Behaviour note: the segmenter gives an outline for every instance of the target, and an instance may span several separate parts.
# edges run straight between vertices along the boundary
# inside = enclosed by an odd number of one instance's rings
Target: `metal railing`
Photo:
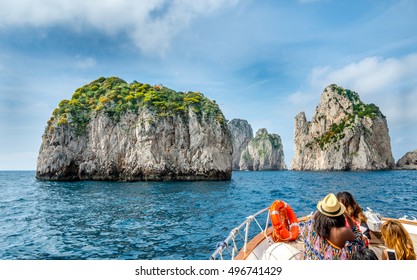
[[[257,234],[262,233],[266,235],[267,230],[269,226],[270,217],[269,214],[269,206],[259,211],[253,215],[247,217],[245,221],[237,227],[233,229],[224,241],[218,243],[215,251],[211,256],[211,260],[224,260],[226,256],[230,255],[230,259],[233,260],[240,251],[246,252],[247,248],[247,245],[251,238]],[[256,232],[250,235],[251,226],[254,221],[259,228],[259,232]],[[263,217],[266,221],[264,227],[261,226],[259,220]],[[243,229],[243,235],[241,234]]]

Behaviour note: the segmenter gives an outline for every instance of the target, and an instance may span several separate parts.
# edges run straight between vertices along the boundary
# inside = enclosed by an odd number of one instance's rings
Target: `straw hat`
[[[336,217],[342,215],[345,211],[345,206],[339,202],[335,195],[333,193],[329,193],[323,200],[319,201],[317,205],[317,209],[323,214],[329,217]]]

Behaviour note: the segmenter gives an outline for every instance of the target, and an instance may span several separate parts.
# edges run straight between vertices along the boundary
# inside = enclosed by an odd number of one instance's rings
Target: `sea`
[[[162,182],[107,182],[99,181],[59,182],[37,181],[34,171],[0,171],[0,260],[7,260],[208,260],[219,241],[224,240],[231,230],[243,222],[247,216],[269,206],[276,199],[284,200],[292,207],[299,218],[315,211],[317,202],[331,192],[349,191],[364,209],[368,207],[386,217],[400,218],[406,215],[411,219],[417,216],[417,171],[330,172],[270,171],[234,171],[230,181]]]

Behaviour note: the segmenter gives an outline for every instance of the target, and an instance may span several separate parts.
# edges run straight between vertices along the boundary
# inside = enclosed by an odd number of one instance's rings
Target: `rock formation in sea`
[[[397,169],[416,170],[417,170],[417,148],[416,150],[409,152],[408,152],[402,157],[397,161],[396,165]]]
[[[230,180],[232,171],[232,139],[225,119],[217,104],[198,92],[177,92],[160,85],[152,86],[134,81],[129,84],[116,77],[104,78],[102,77],[76,90],[71,100],[62,100],[53,113],[44,132],[37,162],[36,177],[41,180],[120,180],[125,181],[148,180]]]
[[[242,151],[239,164],[240,170],[248,170],[252,171],[259,170],[282,170],[287,169],[285,161],[282,142],[280,136],[276,134],[269,134],[266,128],[262,128],[257,131],[255,138],[252,139],[244,150]]]
[[[242,151],[246,148],[248,144],[253,138],[253,132],[252,128],[249,123],[245,120],[239,119],[233,119],[227,123],[232,136],[233,146],[233,157],[232,170],[240,170],[239,164]]]
[[[392,169],[395,165],[392,154],[387,120],[376,105],[363,103],[357,93],[333,84],[325,88],[321,96],[320,102],[311,121],[307,121],[304,111],[295,116],[294,141],[294,157],[291,162],[291,170],[377,170]]]

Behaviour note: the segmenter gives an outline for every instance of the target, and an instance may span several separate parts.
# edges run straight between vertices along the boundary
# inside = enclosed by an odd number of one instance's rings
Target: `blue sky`
[[[136,0],[71,0],[24,0],[14,1],[0,0],[0,170],[34,170],[43,132],[47,122],[60,100],[70,98],[75,89],[99,77],[117,76],[128,82],[135,80],[152,84],[161,84],[178,91],[197,90],[218,103],[227,119],[240,118],[249,121],[255,133],[259,128],[267,128],[270,133],[278,133],[282,138],[288,167],[293,156],[294,116],[304,110],[310,120],[325,86],[334,83],[357,92],[365,103],[375,103],[387,118],[394,158],[398,159],[407,152],[417,149],[417,19],[417,1],[398,1],[376,0],[364,1],[322,0],[257,1],[253,0]]]

